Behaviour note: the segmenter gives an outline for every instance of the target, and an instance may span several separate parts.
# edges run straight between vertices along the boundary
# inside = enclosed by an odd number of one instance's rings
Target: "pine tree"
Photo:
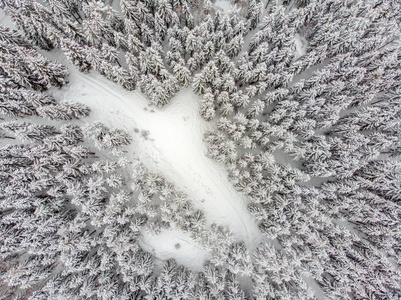
[[[209,93],[204,94],[202,98],[201,105],[201,114],[204,119],[208,121],[210,121],[214,118],[215,114],[214,101],[214,96],[212,93],[208,92]]]
[[[80,71],[85,72],[89,71],[92,67],[88,60],[86,56],[85,49],[72,40],[63,38],[60,43],[61,43],[61,48],[65,53],[66,57],[75,65],[77,66]]]
[[[25,43],[19,35],[10,31],[9,29],[2,27],[1,30],[3,33],[2,41],[0,45],[0,50],[2,53],[2,59],[0,62],[0,66],[3,71],[9,77],[17,84],[27,87],[32,87],[38,89],[48,89],[51,85],[60,87],[67,82],[66,78],[68,73],[65,67],[57,63],[53,63],[41,55],[31,47]]]
[[[247,14],[247,18],[249,23],[250,28],[255,29],[257,25],[260,21],[263,13],[263,3],[255,0],[250,3]]]
[[[181,62],[176,64],[173,68],[173,73],[175,77],[178,81],[183,87],[188,87],[190,79],[190,72],[186,66],[182,64],[184,63],[181,60]]]
[[[95,141],[97,146],[101,149],[118,149],[130,143],[131,139],[128,134],[122,131],[117,129],[112,131],[103,124],[99,122],[85,128],[86,135]]]
[[[45,27],[46,23],[43,19],[43,16],[39,15],[31,3],[26,2],[22,2],[21,6],[15,7],[8,5],[7,8],[7,12],[15,23],[16,23],[18,28],[24,31],[29,39],[42,48],[50,50],[55,46],[47,36]],[[50,14],[50,12],[47,13]]]

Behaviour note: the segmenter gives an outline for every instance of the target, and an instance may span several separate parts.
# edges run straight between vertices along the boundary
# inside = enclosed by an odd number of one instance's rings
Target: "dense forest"
[[[401,42],[400,38],[401,6],[394,0],[340,0],[228,1],[231,10],[221,10],[212,0],[122,0],[118,1],[72,0],[2,0],[0,5],[19,30],[0,25],[0,299],[334,299],[399,299],[401,295]],[[46,53],[61,52],[74,67],[85,73],[97,72],[129,91],[139,90],[156,110],[167,107],[181,89],[190,88],[200,98],[199,115],[215,127],[204,136],[208,156],[226,168],[231,184],[248,199],[247,206],[263,236],[255,249],[251,249],[224,225],[208,223],[204,212],[196,206],[188,195],[159,174],[150,171],[139,156],[127,160],[127,149],[132,142],[131,133],[97,122],[84,124],[92,108],[71,99],[58,100],[48,91],[63,88],[70,82],[67,66],[48,58]],[[210,255],[202,271],[194,271],[169,258],[161,263],[140,245],[142,232],[158,233],[167,228],[185,232]]]

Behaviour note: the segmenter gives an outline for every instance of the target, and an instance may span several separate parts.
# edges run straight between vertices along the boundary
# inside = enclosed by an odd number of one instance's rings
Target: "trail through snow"
[[[199,114],[200,99],[189,89],[185,89],[178,93],[167,106],[162,109],[153,108],[142,94],[137,91],[129,92],[96,73],[83,74],[70,67],[70,83],[61,90],[52,90],[58,100],[68,99],[84,103],[92,109],[92,113],[89,122],[100,120],[110,127],[124,129],[132,135],[133,140],[129,155],[136,154],[151,171],[161,174],[178,188],[186,192],[194,205],[204,211],[209,224],[227,225],[237,238],[244,241],[250,250],[254,249],[261,237],[260,232],[253,217],[247,210],[247,198],[237,192],[228,180],[225,168],[205,155],[206,147],[202,139],[204,132],[214,128],[214,124],[204,121]],[[178,262],[197,270],[201,269],[207,253],[195,245],[190,237],[183,237],[182,233],[164,231],[158,236],[151,236],[145,235],[143,245],[146,250],[151,251],[160,259],[172,257],[176,258]],[[49,55],[69,66],[62,54],[54,52]],[[179,250],[173,246],[180,242]]]

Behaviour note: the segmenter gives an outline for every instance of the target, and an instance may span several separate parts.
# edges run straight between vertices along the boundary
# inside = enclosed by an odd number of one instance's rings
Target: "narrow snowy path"
[[[55,96],[60,100],[69,99],[84,103],[92,109],[91,121],[101,121],[111,127],[124,129],[132,135],[133,141],[130,154],[135,153],[145,164],[150,170],[161,174],[178,188],[186,192],[195,205],[203,210],[209,223],[215,223],[219,225],[227,225],[239,240],[243,240],[252,251],[261,236],[254,219],[246,209],[247,202],[246,198],[235,190],[228,180],[224,168],[209,158],[205,156],[206,148],[202,140],[203,135],[206,130],[213,128],[213,124],[204,121],[199,115],[198,110],[200,99],[188,89],[184,89],[173,99],[171,103],[161,110],[150,107],[143,95],[137,91],[129,92],[95,73],[83,74],[71,68],[70,85],[60,90],[54,91]],[[163,237],[147,237],[146,245],[153,249],[156,256],[165,260],[166,252],[174,258],[172,247],[179,241],[189,244],[188,239],[178,236],[174,239],[174,233],[163,233]],[[184,252],[185,246],[176,251],[178,256],[191,253],[191,251]],[[197,250],[192,254],[205,257],[205,253]],[[57,54],[56,58],[60,61],[63,57]],[[200,261],[195,268],[199,269]],[[186,264],[181,258],[182,263]]]

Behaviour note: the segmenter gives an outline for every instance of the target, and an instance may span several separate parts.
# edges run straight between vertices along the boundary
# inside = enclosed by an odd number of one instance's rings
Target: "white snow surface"
[[[226,13],[231,11],[233,8],[233,6],[231,2],[226,0],[219,0],[215,2],[215,6],[220,9],[224,12]]]
[[[2,9],[0,9],[0,23],[2,26],[9,27],[11,29],[17,29],[16,27],[8,15],[6,15],[5,11]]]
[[[305,55],[308,44],[307,40],[298,33],[296,33],[295,36],[296,54],[294,58],[294,60],[296,60],[301,57]]]
[[[255,220],[247,210],[248,198],[236,191],[228,179],[226,169],[206,156],[206,146],[202,139],[205,131],[215,128],[215,124],[203,120],[199,113],[200,98],[189,89],[185,89],[179,92],[168,105],[161,109],[151,107],[143,94],[137,91],[129,92],[95,72],[87,74],[81,73],[69,64],[61,53],[55,51],[46,55],[50,58],[57,60],[68,66],[70,71],[69,84],[61,89],[53,89],[52,93],[58,101],[68,99],[85,104],[92,109],[91,116],[83,121],[88,122],[100,121],[112,128],[120,128],[131,134],[133,141],[128,151],[128,159],[138,157],[147,167],[151,171],[162,175],[179,189],[187,193],[194,206],[203,210],[209,224],[227,225],[239,241],[244,241],[250,251],[254,250],[262,237]],[[175,258],[178,262],[196,271],[201,270],[208,254],[188,236],[184,233],[171,230],[167,230],[156,236],[152,236],[144,232],[141,244],[144,249],[152,253],[159,259]],[[177,243],[181,244],[179,248],[174,248]]]
[[[206,250],[203,249],[194,242],[191,238],[187,237],[185,233],[175,230],[164,230],[156,236],[145,235],[140,242],[141,247],[146,251],[153,254],[160,261],[156,261],[156,267],[161,268],[163,265],[162,261],[172,258],[176,260],[178,264],[184,265],[194,271],[202,271],[205,261],[210,257]]]

